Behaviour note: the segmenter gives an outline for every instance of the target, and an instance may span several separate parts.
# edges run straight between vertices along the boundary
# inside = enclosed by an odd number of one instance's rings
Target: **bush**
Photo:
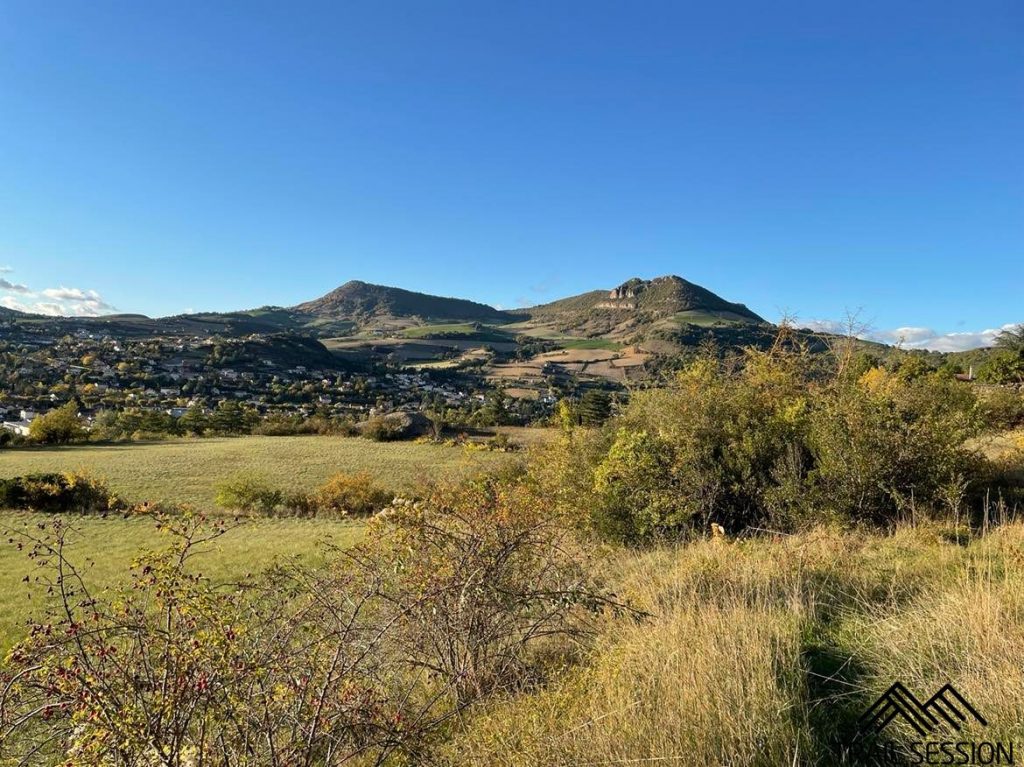
[[[1012,429],[1024,424],[1024,392],[1014,387],[1005,386],[986,388],[980,398],[981,414],[986,427],[998,431]]]
[[[276,436],[285,436],[310,434],[348,436],[354,436],[358,433],[352,421],[347,419],[318,416],[307,418],[297,415],[272,415],[261,421],[252,428],[252,433],[257,435]]]
[[[732,533],[750,527],[790,530],[828,518],[851,523],[889,524],[919,514],[960,513],[971,483],[982,478],[980,462],[963,444],[981,427],[973,388],[926,370],[891,372],[875,367],[858,376],[842,369],[825,378],[813,360],[800,351],[777,347],[767,352],[751,350],[735,361],[703,356],[687,367],[667,387],[636,392],[621,413],[602,431],[586,433],[569,427],[558,456],[549,449],[550,465],[533,469],[562,510],[588,509],[590,525],[605,537],[633,544],[670,536],[702,534],[716,523]]]
[[[363,472],[352,475],[341,473],[335,474],[314,493],[312,497],[317,512],[342,516],[353,515],[370,515],[379,511],[393,501],[394,494],[378,486],[369,473]]]
[[[74,403],[70,402],[61,407],[39,416],[32,421],[29,427],[29,435],[32,440],[44,444],[66,444],[79,441],[85,438],[86,432],[81,420],[77,414],[77,408]]]
[[[409,428],[402,418],[396,416],[401,414],[373,415],[361,425],[360,432],[363,437],[376,441],[396,441],[409,436]]]
[[[716,360],[702,359],[682,371],[668,388],[639,392],[624,411],[598,439],[601,445],[591,464],[592,521],[599,531],[617,540],[634,542],[706,529],[712,521],[733,530],[778,516],[789,501],[782,492],[794,478],[798,485],[804,480],[806,457],[806,434],[809,428],[807,394],[800,377],[800,358],[749,352],[740,371],[725,370]]]
[[[0,508],[19,509],[47,512],[101,512],[122,508],[122,502],[111,493],[103,482],[79,472],[61,473],[42,473],[0,480]]]
[[[507,433],[499,432],[485,441],[484,446],[489,450],[499,452],[514,452],[520,449],[519,445],[511,439]]]
[[[423,694],[422,674],[403,677],[404,660],[391,654],[386,634],[369,609],[377,595],[371,582],[364,587],[353,578],[335,578],[331,572],[281,568],[269,577],[243,579],[237,588],[221,588],[198,573],[192,557],[227,530],[223,521],[213,526],[189,514],[159,518],[159,526],[174,536],[169,549],[140,557],[129,586],[114,597],[85,590],[81,574],[65,556],[67,529],[56,526],[53,536],[21,536],[33,558],[46,568],[47,582],[69,584],[44,604],[42,620],[32,625],[30,636],[13,648],[0,668],[0,763],[133,766],[138,765],[298,765],[383,764],[403,750],[413,751],[428,730],[451,717],[451,711]],[[408,756],[399,763],[418,763]]]
[[[259,474],[244,472],[235,475],[217,486],[215,500],[216,505],[229,510],[247,512],[273,513],[285,498],[283,492],[270,486]]]
[[[284,494],[282,505],[286,512],[295,516],[302,517],[316,517],[319,509],[317,501],[314,495],[306,492],[298,491]]]
[[[425,764],[430,741],[456,720],[463,707],[483,696],[523,686],[530,679],[534,647],[584,637],[592,612],[613,604],[592,586],[568,532],[553,525],[523,488],[491,482],[436,490],[421,504],[402,505],[372,524],[367,543],[352,551],[329,550],[326,564],[314,568],[291,561],[225,588],[202,576],[192,558],[229,529],[225,519],[212,524],[188,512],[157,516],[158,526],[173,536],[167,551],[143,555],[133,567],[130,587],[92,594],[65,553],[67,529],[56,522],[52,534],[20,533],[21,543],[42,568],[38,585],[71,584],[42,601],[40,619],[0,666],[0,762],[25,764],[128,765],[256,765]]]
[[[547,504],[530,482],[484,477],[475,481],[435,487],[419,501],[397,501],[370,523],[367,544],[355,551],[360,573],[380,585],[384,611],[380,620],[396,624],[396,651],[416,667],[436,677],[448,690],[454,705],[460,707],[483,696],[516,690],[540,673],[533,650],[541,645],[549,647],[559,638],[580,641],[590,633],[593,617],[606,609],[614,613],[627,609],[613,601],[590,576],[583,551],[575,544],[573,531],[548,513]]]
[[[907,381],[875,368],[855,383],[838,382],[822,390],[816,400],[809,443],[815,464],[811,477],[818,507],[832,509],[850,520],[890,523],[920,512],[941,512],[943,505],[957,505],[963,498],[968,479],[978,476],[978,466],[963,443],[978,430],[974,396],[969,387],[937,376],[927,376]],[[963,485],[956,499],[957,485]]]

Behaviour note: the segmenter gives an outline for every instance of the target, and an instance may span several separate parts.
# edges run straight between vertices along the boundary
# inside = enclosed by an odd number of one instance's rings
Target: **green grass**
[[[741,324],[747,320],[737,315],[733,315],[727,312],[709,312],[697,310],[690,310],[674,313],[672,319],[678,323],[683,323],[695,325],[702,327],[710,327],[724,325],[732,325]]]
[[[423,338],[438,333],[444,333],[464,335],[470,335],[478,331],[471,323],[450,323],[448,324],[442,324],[421,326],[408,328],[402,331],[401,335],[410,338]]]
[[[512,336],[501,330],[489,326],[477,325],[470,323],[450,323],[411,327],[403,330],[400,335],[405,338],[430,340],[431,339],[474,340],[484,342],[510,342],[514,340]]]
[[[566,339],[553,339],[560,347],[565,349],[588,350],[606,350],[617,351],[621,349],[623,345],[619,343],[605,339],[599,338],[570,338]]]
[[[264,569],[276,558],[297,556],[316,557],[316,542],[329,540],[338,545],[350,545],[362,538],[363,522],[355,521],[269,518],[248,520],[213,543],[210,551],[199,556],[196,561],[204,574],[216,581],[226,580]],[[73,528],[69,557],[77,567],[84,568],[89,588],[101,589],[127,583],[130,562],[143,551],[161,548],[166,542],[155,528],[153,520],[144,516],[128,517],[64,516]],[[29,588],[23,581],[24,576],[34,577],[36,570],[24,551],[17,550],[17,531],[28,531],[38,536],[42,534],[37,525],[51,522],[54,515],[7,511],[0,514],[0,659],[12,643],[24,635],[24,624],[31,614],[42,607],[43,594]],[[86,562],[87,558],[95,562],[90,567]],[[7,542],[12,536],[16,543]]]
[[[508,459],[501,453],[468,452],[460,448],[411,443],[378,443],[358,438],[314,436],[270,437],[255,436],[145,443],[19,449],[0,451],[0,478],[39,472],[82,470],[105,480],[114,491],[131,501],[151,500],[192,504],[201,508],[211,508],[218,483],[241,471],[258,473],[274,484],[288,490],[312,489],[334,473],[368,471],[388,488],[410,489],[419,479],[463,475]]]

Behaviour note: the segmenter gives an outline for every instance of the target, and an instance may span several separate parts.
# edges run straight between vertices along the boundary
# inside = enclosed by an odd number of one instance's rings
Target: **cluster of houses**
[[[0,414],[4,418],[0,424],[3,430],[19,436],[28,436],[30,431],[31,422],[39,415],[34,411],[21,409],[16,411],[13,409],[0,409]]]
[[[423,371],[379,368],[351,372],[329,357],[297,364],[294,355],[275,354],[275,338],[255,334],[240,338],[178,337],[123,339],[81,331],[58,338],[34,337],[31,343],[5,343],[0,351],[0,414],[4,430],[25,436],[33,417],[73,401],[87,423],[101,410],[159,412],[178,418],[197,405],[210,413],[223,400],[232,400],[265,416],[270,414],[347,416],[357,418],[370,413],[414,409],[426,402],[457,408],[483,402],[486,384],[469,379],[455,381]]]

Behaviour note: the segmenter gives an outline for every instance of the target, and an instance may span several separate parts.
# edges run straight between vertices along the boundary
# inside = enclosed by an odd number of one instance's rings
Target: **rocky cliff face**
[[[632,278],[609,292],[609,299],[618,300],[633,299],[637,297],[650,285],[656,283],[660,280],[664,280],[666,278],[656,278],[652,280],[645,281],[638,278]]]

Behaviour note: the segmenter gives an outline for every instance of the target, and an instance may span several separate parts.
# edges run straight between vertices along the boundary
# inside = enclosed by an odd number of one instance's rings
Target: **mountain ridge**
[[[511,321],[511,315],[490,305],[460,298],[439,296],[395,287],[369,283],[358,280],[351,280],[318,298],[289,307],[297,312],[339,319],[364,320],[381,316],[408,317],[419,317],[423,319],[491,321]]]

